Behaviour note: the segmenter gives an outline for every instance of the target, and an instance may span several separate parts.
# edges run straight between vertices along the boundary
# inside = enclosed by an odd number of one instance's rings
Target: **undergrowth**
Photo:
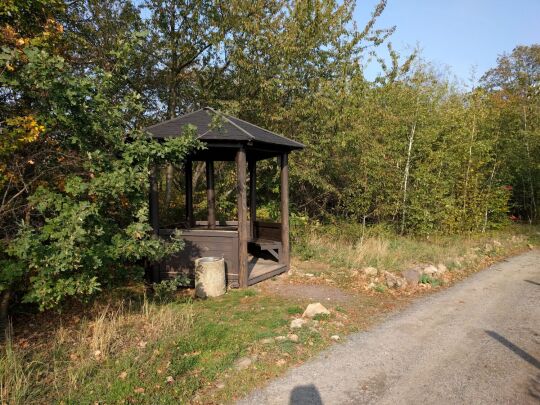
[[[473,266],[482,257],[496,257],[526,248],[540,243],[540,227],[524,225],[513,225],[503,229],[478,234],[456,235],[432,235],[428,237],[401,236],[394,233],[386,227],[376,226],[365,231],[360,224],[343,224],[307,226],[303,225],[294,231],[293,247],[295,264],[301,271],[336,283],[345,288],[349,287],[352,273],[367,267],[374,267],[382,271],[399,272],[418,265],[443,263],[450,271]],[[383,290],[379,286],[376,291]]]

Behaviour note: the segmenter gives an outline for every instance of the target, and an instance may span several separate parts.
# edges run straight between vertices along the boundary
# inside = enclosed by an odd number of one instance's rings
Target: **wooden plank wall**
[[[255,238],[271,240],[277,241],[281,241],[281,223],[277,223],[258,221],[254,221],[254,230]]]
[[[182,230],[182,237],[185,241],[185,248],[180,252],[170,256],[163,260],[160,267],[160,280],[164,280],[176,277],[181,274],[186,274],[194,281],[194,262],[196,258],[213,256],[224,257],[226,266],[226,280],[228,285],[234,286],[238,286],[238,232],[228,231]],[[165,237],[170,236],[173,230],[161,229],[160,236]]]

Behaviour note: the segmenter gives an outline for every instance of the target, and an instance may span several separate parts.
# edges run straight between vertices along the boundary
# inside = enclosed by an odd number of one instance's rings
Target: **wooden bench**
[[[272,255],[276,260],[280,261],[280,255],[282,247],[281,238],[281,223],[275,223],[265,222],[259,221],[254,221],[253,232],[252,238],[248,242],[250,245],[255,246],[261,250],[266,251]]]
[[[272,240],[256,238],[249,241],[248,243],[256,246],[260,249],[269,252],[276,260],[280,261],[279,253],[281,250],[282,245],[280,241],[276,241]]]

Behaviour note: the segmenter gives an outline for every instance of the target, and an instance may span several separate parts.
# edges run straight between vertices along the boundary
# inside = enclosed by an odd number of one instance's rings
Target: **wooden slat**
[[[238,221],[236,220],[229,220],[225,221],[219,221],[217,224],[217,226],[236,226],[238,225]],[[201,221],[197,220],[199,221],[195,221],[195,225],[207,226],[208,225],[208,221],[200,220]]]
[[[235,230],[222,230],[218,229],[214,230],[200,229],[188,229],[190,230],[183,229],[180,230],[182,238],[183,237],[201,236],[208,237],[222,237],[237,238],[238,232]],[[162,236],[170,236],[177,230],[171,229],[160,229],[159,234]]]
[[[279,274],[283,273],[287,271],[287,266],[283,264],[278,263],[270,265],[263,265],[256,263],[251,271],[250,277],[248,281],[248,285],[252,285],[270,278]]]
[[[256,221],[254,224],[254,235],[253,239],[266,239],[270,240],[281,241],[281,223],[275,223]]]

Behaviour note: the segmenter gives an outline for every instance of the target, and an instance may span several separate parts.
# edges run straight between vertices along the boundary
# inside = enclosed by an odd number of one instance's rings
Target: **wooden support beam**
[[[193,168],[191,160],[186,160],[184,169],[185,177],[185,194],[186,216],[186,222],[188,227],[194,227],[193,206]]]
[[[156,167],[152,167],[150,173],[149,203],[149,207],[150,223],[154,233],[157,237],[159,234],[159,213],[158,190],[158,171]],[[151,282],[159,282],[159,263],[151,263],[150,267],[151,271]]]
[[[208,217],[208,229],[215,229],[216,224],[215,207],[215,200],[214,177],[214,162],[211,160],[206,160],[206,173],[207,187]]]
[[[246,154],[245,150],[242,146],[237,152],[236,156],[237,186],[237,201],[238,221],[239,253],[238,252],[239,264],[238,272],[239,274],[239,282],[240,288],[244,288],[248,286],[248,251],[247,253],[248,235],[247,208],[246,181]]]
[[[280,161],[281,197],[280,201],[281,215],[281,236],[282,250],[280,255],[281,263],[289,267],[290,263],[289,225],[289,178],[288,155],[289,154],[285,153],[281,155]]]
[[[256,160],[250,160],[248,164],[249,172],[249,201],[250,223],[250,234],[252,239],[255,238],[254,225],[256,218]]]

